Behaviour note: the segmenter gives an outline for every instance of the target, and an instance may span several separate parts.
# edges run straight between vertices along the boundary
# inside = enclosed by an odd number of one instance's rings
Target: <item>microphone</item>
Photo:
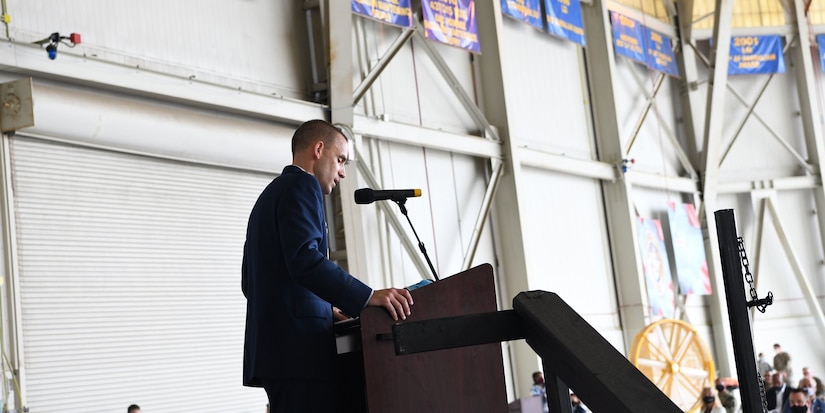
[[[402,201],[411,197],[420,197],[422,193],[421,189],[386,190],[375,190],[368,188],[363,188],[355,191],[354,195],[356,204],[369,204],[375,201],[385,200]]]

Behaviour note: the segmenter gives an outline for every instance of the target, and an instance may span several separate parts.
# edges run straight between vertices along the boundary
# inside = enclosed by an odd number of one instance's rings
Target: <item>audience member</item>
[[[825,386],[821,380],[817,377],[813,375],[812,370],[808,367],[803,367],[802,370],[803,378],[799,381],[798,387],[803,388],[802,382],[806,378],[811,380],[815,385],[815,397],[822,399],[825,395]]]
[[[127,413],[141,413],[140,407],[134,403],[127,408]]]
[[[719,400],[727,413],[733,413],[739,411],[740,404],[738,392],[738,380],[730,377],[726,377],[722,378],[717,378],[716,383],[716,388]]]
[[[714,391],[711,387],[705,387],[702,391],[700,396],[701,398],[701,402],[700,413],[723,413],[725,412],[718,398],[715,396]]]
[[[783,406],[782,413],[821,413],[825,412],[825,402],[808,395],[805,389],[795,388],[790,390],[790,394],[787,402]]]
[[[776,343],[773,346],[776,353],[773,359],[773,368],[778,372],[784,373],[784,378],[788,384],[792,384],[792,372],[791,359],[790,355],[781,348],[780,344]]]
[[[541,397],[542,403],[542,409],[544,413],[550,412],[549,411],[546,395],[546,390],[544,378],[542,372],[537,371],[532,374],[533,384],[530,390],[532,396],[537,397]]]
[[[772,365],[768,362],[767,361],[765,355],[761,351],[758,355],[757,364],[757,372],[764,375],[764,373],[773,369]]]
[[[575,393],[571,392],[570,395],[571,404],[572,408],[572,413],[588,413],[587,409],[584,408],[580,400]]]
[[[768,410],[775,413],[781,411],[790,394],[790,388],[785,381],[785,376],[783,372],[777,371],[773,373],[772,378],[771,387],[766,390],[766,401]]]

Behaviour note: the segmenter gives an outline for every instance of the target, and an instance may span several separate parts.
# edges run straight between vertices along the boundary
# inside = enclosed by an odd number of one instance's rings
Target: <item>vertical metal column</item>
[[[753,349],[753,342],[743,281],[743,277],[733,210],[717,210],[714,215],[716,219],[717,233],[722,269],[722,274],[727,300],[727,304],[732,336],[736,369],[739,380],[743,412],[748,413],[762,412],[762,399],[755,359]]]

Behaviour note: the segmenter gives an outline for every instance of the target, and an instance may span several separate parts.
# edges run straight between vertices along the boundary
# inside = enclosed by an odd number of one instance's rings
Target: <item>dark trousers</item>
[[[271,413],[336,413],[335,403],[336,399],[334,382],[319,380],[269,380],[264,383],[264,388],[268,396]]]

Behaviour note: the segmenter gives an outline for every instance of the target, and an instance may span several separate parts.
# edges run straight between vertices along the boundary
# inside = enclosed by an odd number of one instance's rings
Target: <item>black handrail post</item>
[[[762,397],[754,354],[754,349],[743,280],[743,276],[739,246],[733,210],[728,209],[715,211],[717,233],[725,292],[734,350],[735,363],[740,387],[740,394],[744,413],[763,413]]]

